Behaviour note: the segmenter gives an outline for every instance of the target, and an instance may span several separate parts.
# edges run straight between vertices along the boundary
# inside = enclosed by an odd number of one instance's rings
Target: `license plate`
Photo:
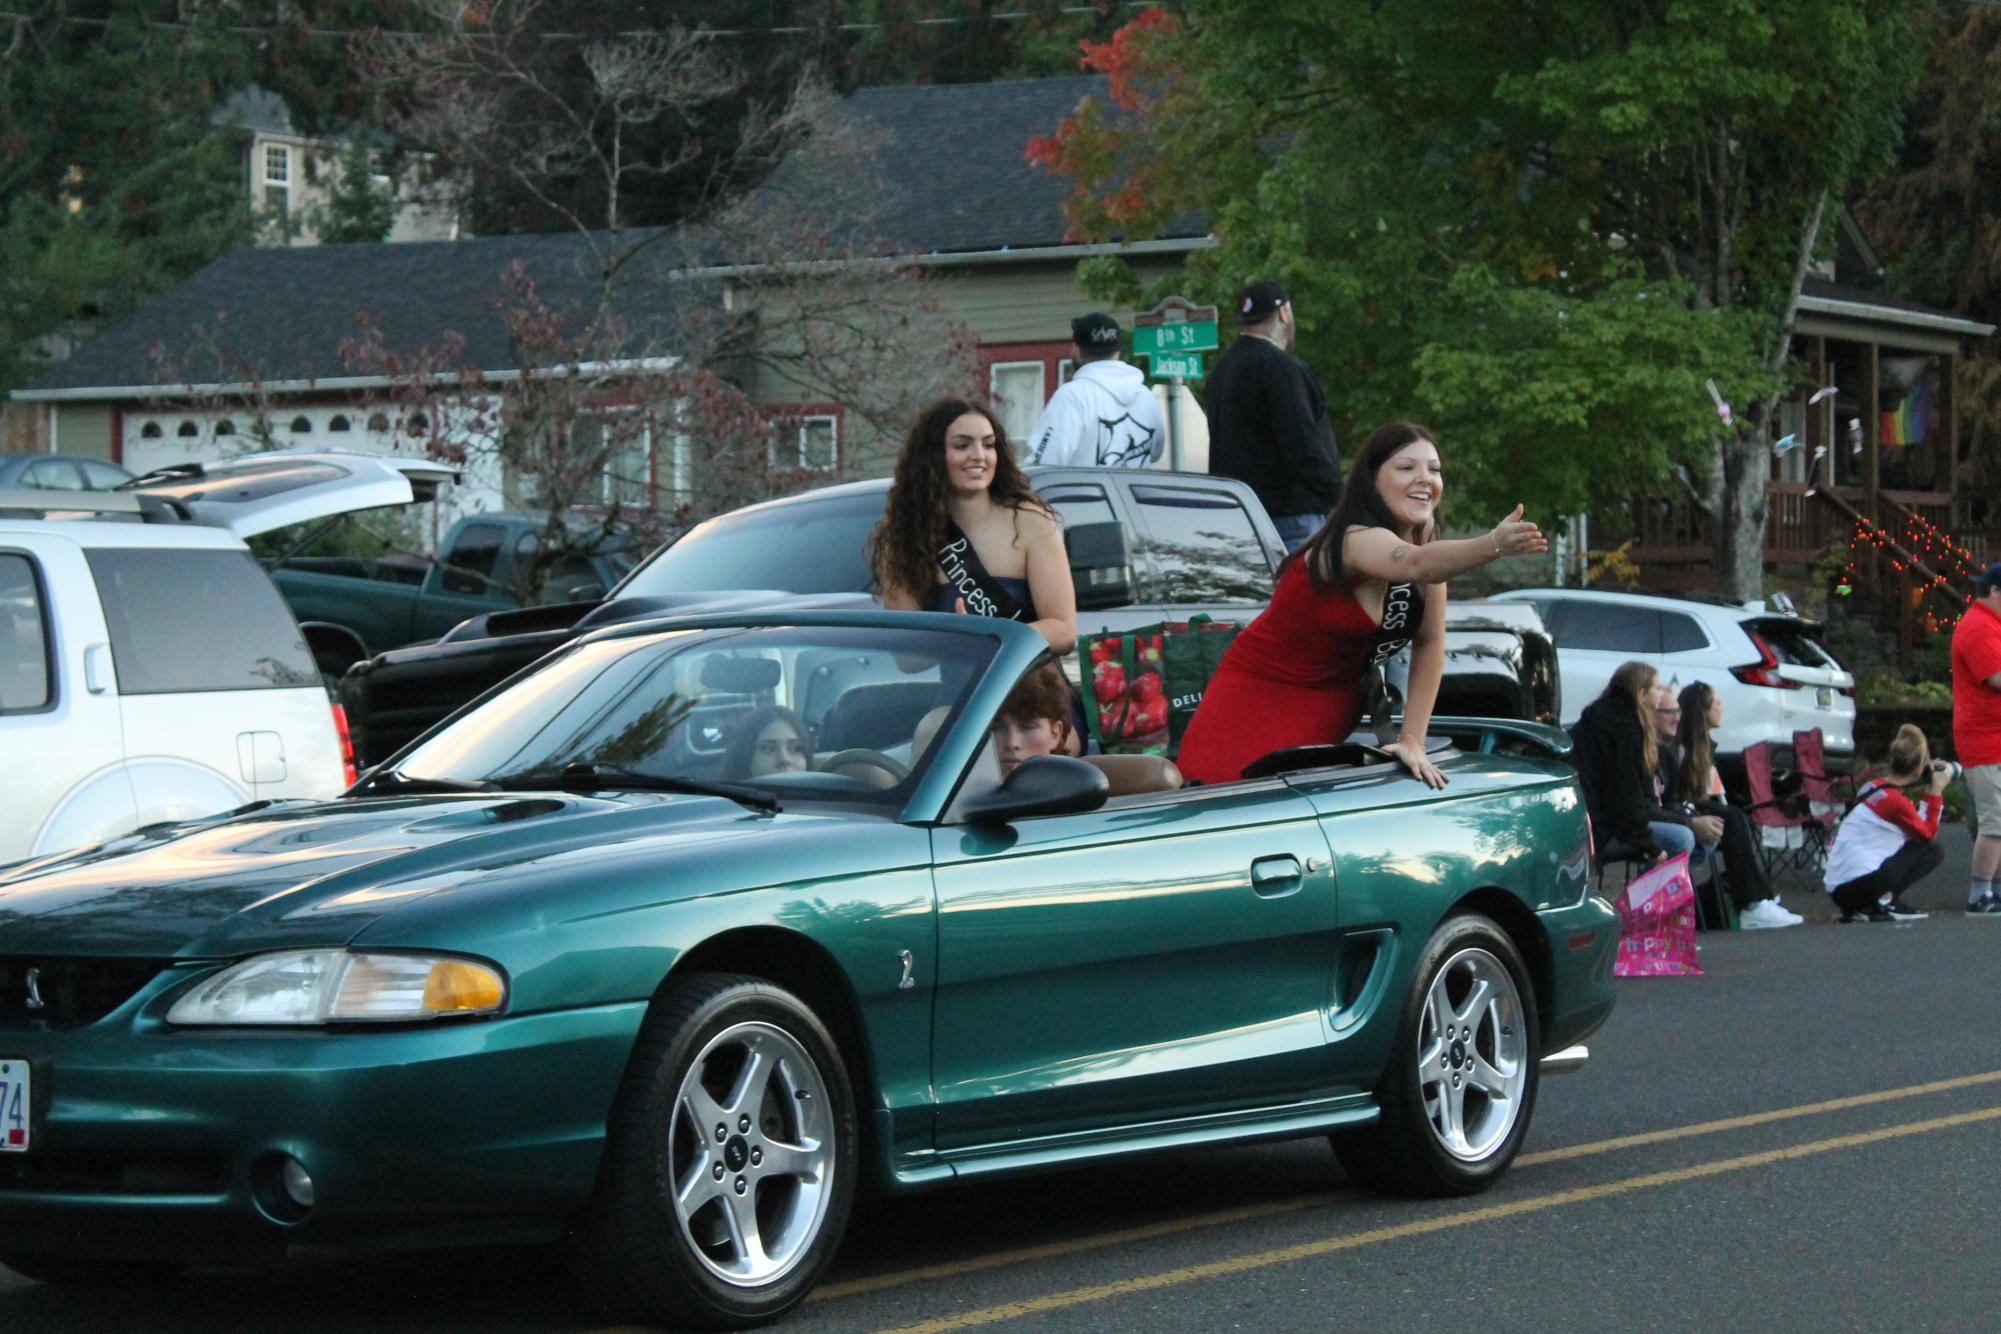
[[[31,1073],[28,1061],[20,1058],[0,1058],[0,1152],[26,1152],[29,1147],[31,1116]]]
[[[1832,706],[1833,698],[1833,691],[1831,687],[1817,687],[1816,692],[1816,700],[1817,706],[1824,709]]]

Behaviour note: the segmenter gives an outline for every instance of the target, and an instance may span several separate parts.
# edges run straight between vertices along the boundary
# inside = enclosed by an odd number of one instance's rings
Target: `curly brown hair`
[[[961,398],[945,398],[922,410],[910,429],[897,462],[884,513],[868,540],[869,563],[879,592],[895,586],[922,600],[937,581],[937,553],[944,544],[951,492],[945,458],[946,434],[952,422],[969,413],[984,416],[994,430],[996,456],[987,493],[993,502],[1016,512],[1027,506],[1050,513],[1018,468],[1004,425],[994,410],[979,402]]]

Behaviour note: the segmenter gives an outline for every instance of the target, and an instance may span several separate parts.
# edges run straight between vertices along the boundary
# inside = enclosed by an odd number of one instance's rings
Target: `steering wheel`
[[[1317,744],[1289,747],[1270,752],[1255,760],[1242,771],[1241,778],[1255,779],[1293,771],[1346,765],[1359,767],[1367,764],[1391,762],[1393,757],[1386,751],[1363,743],[1343,742],[1334,744]]]
[[[814,768],[820,772],[841,773],[852,767],[873,768],[888,776],[889,782],[878,783],[863,777],[864,781],[877,788],[893,787],[907,778],[910,771],[907,765],[878,750],[857,747],[842,750],[816,760]]]

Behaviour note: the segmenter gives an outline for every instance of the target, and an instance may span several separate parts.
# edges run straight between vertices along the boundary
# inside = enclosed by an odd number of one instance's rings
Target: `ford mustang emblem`
[[[39,967],[29,967],[25,975],[26,999],[26,1008],[37,1011],[47,1008],[40,993],[39,986],[41,973]]]

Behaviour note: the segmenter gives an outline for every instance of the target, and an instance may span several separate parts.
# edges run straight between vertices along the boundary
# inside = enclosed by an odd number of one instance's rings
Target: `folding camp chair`
[[[1759,852],[1768,879],[1775,879],[1780,872],[1792,867],[1804,872],[1818,863],[1814,850],[1819,847],[1824,860],[1824,845],[1809,846],[1809,839],[1818,835],[1820,823],[1810,814],[1805,793],[1796,792],[1780,797],[1775,790],[1772,742],[1759,742],[1747,747],[1743,753],[1746,776],[1752,801],[1745,811],[1759,833]],[[1809,825],[1816,829],[1816,835],[1808,835]]]
[[[1823,734],[1819,728],[1793,732],[1795,763],[1812,822],[1807,828],[1807,835],[1817,863],[1823,866],[1843,813],[1855,794],[1853,774],[1830,770],[1826,760]]]

